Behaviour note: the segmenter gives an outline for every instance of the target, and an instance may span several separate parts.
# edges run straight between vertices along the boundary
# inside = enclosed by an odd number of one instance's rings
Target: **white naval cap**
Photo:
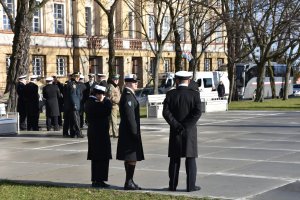
[[[139,80],[136,75],[137,74],[128,74],[124,76],[125,83],[126,82],[138,82]]]
[[[192,73],[187,71],[179,71],[175,73],[175,77],[182,80],[187,80],[191,78],[192,77]]]
[[[106,87],[98,85],[94,85],[96,86],[92,89],[96,92],[101,92],[99,93],[103,92],[103,94],[106,90]]]
[[[18,77],[19,80],[24,79],[26,79],[27,75],[23,75]]]
[[[37,75],[34,75],[30,76],[30,78],[31,80],[36,79],[39,77]]]
[[[84,76],[82,75],[80,75],[80,79],[84,79]]]
[[[106,77],[106,74],[104,74],[98,73],[97,76],[104,77]]]
[[[45,80],[49,82],[53,81],[53,77],[47,77]]]

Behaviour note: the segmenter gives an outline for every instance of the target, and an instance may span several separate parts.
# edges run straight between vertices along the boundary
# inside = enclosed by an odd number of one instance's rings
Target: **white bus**
[[[257,69],[257,65],[253,63],[239,63],[237,64],[236,65],[236,88],[238,95],[239,99],[251,99],[255,98],[257,85],[257,76],[258,74]],[[271,64],[274,75],[274,79],[275,83],[276,95],[278,98],[281,94],[279,93],[284,89],[286,70],[287,66],[284,64],[273,63]],[[269,74],[269,70],[266,70],[266,75],[264,81],[264,97],[266,98],[270,98],[272,97],[272,93]],[[293,91],[292,86],[293,76],[293,72],[291,68],[291,71],[289,83],[289,96]]]

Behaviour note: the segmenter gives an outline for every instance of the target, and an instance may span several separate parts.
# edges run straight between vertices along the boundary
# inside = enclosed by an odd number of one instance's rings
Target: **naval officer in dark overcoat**
[[[26,112],[25,97],[25,93],[26,79],[26,75],[23,75],[18,78],[17,89],[16,88],[18,97],[17,102],[17,112],[19,112],[19,119],[20,121],[19,126],[20,130],[26,130]]]
[[[109,164],[109,160],[112,159],[111,147],[111,143],[109,133],[109,120],[112,108],[112,104],[109,99],[110,98],[105,97],[106,88],[102,86],[96,85],[93,90],[91,95],[87,100],[85,104],[85,110],[88,127],[87,133],[88,139],[88,154],[87,159],[91,161],[91,179],[93,187],[108,187],[110,186],[104,182],[108,180]]]
[[[135,96],[134,92],[137,88],[137,84],[138,80],[135,74],[130,74],[125,76],[125,86],[123,90],[119,104],[120,120],[119,131],[119,135],[117,149],[117,159],[122,161],[123,159],[126,173],[126,178],[124,186],[124,190],[139,190],[141,189],[138,185],[134,183],[133,179],[136,163],[138,161],[144,160],[144,156],[141,135],[140,125],[140,121],[139,104]]]
[[[46,80],[46,85],[43,89],[43,97],[45,101],[46,107],[46,121],[47,131],[50,131],[52,124],[54,127],[54,131],[59,131],[59,127],[58,118],[60,114],[59,105],[59,99],[61,98],[61,94],[59,89],[57,85],[53,84],[53,77],[47,77]]]
[[[168,155],[170,157],[169,170],[169,191],[176,191],[180,166],[181,157],[186,157],[185,161],[187,177],[187,191],[189,192],[199,190],[201,188],[195,185],[196,182],[197,170],[195,158],[198,157],[197,138],[197,128],[196,124],[201,115],[201,104],[199,92],[188,87],[192,74],[186,71],[180,71],[175,74],[176,85],[177,85],[176,89],[170,90],[166,95],[163,105],[163,116],[170,126],[170,131]]]

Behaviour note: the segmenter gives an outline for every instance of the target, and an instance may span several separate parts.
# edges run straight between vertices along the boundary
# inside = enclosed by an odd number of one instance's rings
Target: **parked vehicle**
[[[293,87],[293,96],[300,96],[300,84],[294,84]]]
[[[146,106],[147,102],[147,96],[149,95],[153,95],[154,93],[154,89],[151,87],[152,88],[146,87],[144,88],[140,88],[135,91],[135,94],[138,101],[141,107],[142,106]],[[158,90],[159,94],[163,94],[163,91],[160,89]]]
[[[240,63],[236,64],[236,89],[240,99],[251,99],[255,98],[256,91],[257,85],[257,78],[258,72],[257,65],[254,63]],[[286,69],[286,65],[284,64],[280,64],[272,62],[272,70],[274,74],[274,80],[275,84],[276,96],[280,97],[280,92],[284,86],[285,82]],[[270,77],[269,69],[268,71],[267,69],[266,74],[264,80],[264,97],[269,99],[272,95]],[[288,94],[291,95],[292,93],[292,84],[291,84],[293,80],[293,70],[291,70],[289,83],[289,87]]]

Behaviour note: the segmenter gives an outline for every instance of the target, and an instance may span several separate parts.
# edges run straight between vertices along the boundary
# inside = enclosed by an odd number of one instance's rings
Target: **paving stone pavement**
[[[165,194],[184,195],[199,197],[211,197],[223,199],[280,200],[300,200],[300,112],[295,112],[227,111],[229,112],[209,113],[203,115],[198,123],[198,147],[199,157],[197,161],[197,183],[202,189],[196,192],[186,193],[185,189],[186,179],[184,161],[183,159],[180,172],[178,191],[174,192],[165,191],[168,185],[168,164],[169,160],[167,156],[169,127],[163,119],[141,119],[142,136],[146,161],[137,162],[135,177],[135,182],[144,188],[143,192],[156,192]],[[0,137],[0,179],[15,180],[25,182],[38,182],[69,186],[90,187],[90,161],[86,161],[87,151],[87,139],[62,138],[62,132],[48,132],[44,131],[34,132],[23,131],[16,136],[6,136]],[[110,163],[109,179],[108,183],[112,185],[112,189],[118,189],[122,190],[125,178],[123,162],[115,160],[117,139],[112,139],[113,159]],[[86,130],[82,131],[86,135]]]

